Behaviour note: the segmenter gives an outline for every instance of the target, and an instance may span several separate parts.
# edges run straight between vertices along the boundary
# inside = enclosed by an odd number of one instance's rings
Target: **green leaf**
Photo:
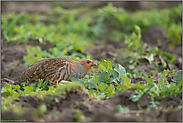
[[[40,88],[44,80],[45,79],[39,79],[38,81],[40,82],[37,84],[37,88]]]
[[[177,83],[183,82],[182,81],[182,70],[179,70],[173,78],[172,80],[176,82]]]
[[[32,86],[26,86],[24,92],[24,94],[30,94],[33,90]]]
[[[99,77],[99,80],[105,83],[110,83],[111,81],[109,72],[105,71],[102,71]]]
[[[103,92],[104,91],[107,89],[108,85],[104,83],[100,82],[102,83],[100,83],[97,85],[97,89],[98,89]]]
[[[6,84],[2,87],[5,88],[6,88],[10,86],[9,84],[5,83]]]
[[[13,97],[16,98],[20,95],[16,92],[14,92]]]
[[[167,74],[168,76],[168,71],[163,71],[163,72],[159,80],[158,81],[159,86],[160,85],[164,85],[164,81],[165,81]]]
[[[107,70],[105,66],[101,64],[99,64],[100,69],[103,69],[101,70],[106,71]]]
[[[119,72],[115,71],[114,70],[112,74],[114,78],[119,80],[120,78]]]
[[[11,93],[8,91],[1,91],[1,95],[2,97],[6,97],[11,96]]]
[[[124,75],[126,75],[126,71],[124,67],[119,64],[115,67],[115,72],[116,70],[119,74],[119,76]]]
[[[108,71],[112,70],[112,63],[103,59],[100,61],[99,67],[99,71],[102,71],[100,70],[104,71]]]
[[[89,88],[89,89],[96,88],[99,78],[99,76],[95,75],[89,80],[89,85],[90,83]]]
[[[108,92],[108,95],[106,96],[111,96],[115,93],[115,89],[113,85],[114,84],[110,84],[110,85],[106,91]]]
[[[122,81],[123,79],[125,83],[126,82],[128,84],[132,83],[131,82],[131,81],[127,76],[123,75],[121,75]]]

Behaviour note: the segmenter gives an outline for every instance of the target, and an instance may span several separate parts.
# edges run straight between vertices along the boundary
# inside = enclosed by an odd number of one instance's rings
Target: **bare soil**
[[[91,97],[87,94],[75,89],[72,89],[66,93],[65,97],[61,96],[55,97],[59,100],[57,101],[54,100],[56,99],[48,95],[48,96],[42,99],[40,99],[35,96],[21,96],[18,98],[13,100],[12,103],[17,103],[21,104],[21,106],[25,108],[26,112],[22,114],[17,114],[10,111],[6,112],[2,112],[2,117],[4,120],[9,119],[15,119],[24,120],[28,122],[34,121],[35,122],[39,122],[41,121],[46,122],[50,121],[54,122],[69,121],[77,121],[77,118],[75,116],[78,110],[82,111],[85,117],[85,121],[122,121],[127,121],[131,122],[136,121],[138,122],[143,121],[154,121],[152,122],[161,121],[171,121],[178,122],[182,121],[181,117],[182,113],[181,111],[177,111],[173,110],[170,111],[164,110],[169,106],[177,107],[179,102],[182,100],[182,95],[167,97],[163,99],[155,99],[164,107],[161,109],[153,109],[146,111],[139,110],[139,105],[142,109],[146,109],[150,103],[150,99],[144,94],[137,102],[132,102],[129,98],[131,94],[135,94],[135,92],[130,90],[124,91],[115,95],[114,95],[107,99],[101,100],[97,100]],[[47,110],[44,114],[38,117],[33,113],[35,108],[42,104],[46,104]],[[122,105],[120,106],[128,108],[131,110],[127,114],[123,113],[116,112],[116,105]],[[56,110],[59,113],[55,115]]]

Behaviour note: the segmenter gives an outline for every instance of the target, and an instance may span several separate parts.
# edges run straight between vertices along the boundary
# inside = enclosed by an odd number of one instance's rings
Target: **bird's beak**
[[[98,65],[94,62],[90,65],[92,66],[96,66]]]

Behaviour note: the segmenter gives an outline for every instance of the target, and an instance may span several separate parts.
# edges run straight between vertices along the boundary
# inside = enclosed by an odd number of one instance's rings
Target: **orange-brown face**
[[[83,66],[87,74],[90,70],[91,70],[92,66],[96,66],[96,65],[92,60],[88,59],[83,59],[85,60],[81,60],[79,61]]]

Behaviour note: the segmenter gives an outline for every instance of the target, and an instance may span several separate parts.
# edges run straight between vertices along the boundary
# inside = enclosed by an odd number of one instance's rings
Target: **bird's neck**
[[[77,61],[78,67],[76,74],[77,72],[77,76],[80,76],[77,78],[82,78],[87,74],[85,70],[83,65],[78,62]]]

